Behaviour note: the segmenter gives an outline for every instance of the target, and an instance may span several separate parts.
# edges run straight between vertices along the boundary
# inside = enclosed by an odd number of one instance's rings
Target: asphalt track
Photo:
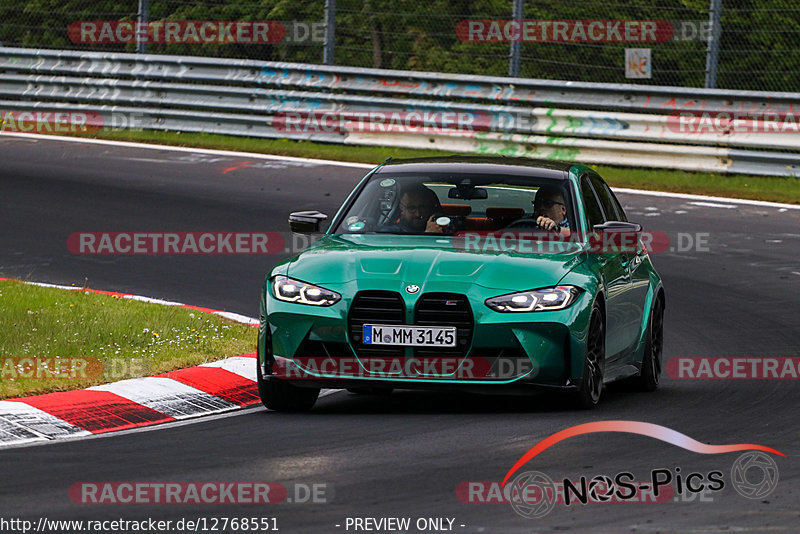
[[[611,388],[597,411],[570,411],[555,397],[507,398],[400,391],[383,398],[336,393],[321,399],[312,414],[294,415],[249,409],[227,416],[92,439],[0,451],[0,518],[111,519],[222,517],[276,517],[281,532],[344,532],[347,517],[352,517],[453,517],[456,532],[627,531],[650,532],[790,532],[800,526],[800,397],[797,380],[676,380],[664,377],[660,391],[650,394]],[[67,236],[78,231],[285,231],[288,211],[313,208],[331,214],[365,171],[358,168],[15,138],[0,136],[0,275],[63,284],[88,282],[90,287],[159,297],[256,316],[259,287],[270,265],[287,256],[76,256],[66,249]],[[695,205],[691,200],[621,194],[630,218],[655,231],[708,233],[708,251],[667,252],[653,256],[667,290],[665,356],[800,356],[800,211],[730,204],[726,207]],[[462,481],[499,481],[519,457],[539,440],[573,425],[600,420],[632,420],[660,424],[710,444],[753,443],[767,445],[788,455],[775,458],[781,474],[777,489],[765,499],[749,500],[728,487],[704,500],[619,504],[560,505],[541,519],[522,519],[506,504],[460,503],[455,490]],[[536,457],[525,469],[541,471],[556,480],[630,471],[641,481],[657,468],[704,473],[720,469],[728,482],[736,453],[703,456],[649,437],[626,434],[591,434],[566,440]],[[231,505],[78,505],[69,500],[68,487],[79,481],[277,481],[290,488],[295,484],[327,484],[328,503],[283,503],[265,506]]]

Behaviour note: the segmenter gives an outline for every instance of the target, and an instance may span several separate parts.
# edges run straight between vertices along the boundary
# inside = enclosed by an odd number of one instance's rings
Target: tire
[[[257,368],[256,372],[259,395],[264,406],[271,410],[287,412],[303,412],[310,411],[316,402],[320,391],[318,388],[306,388],[298,387],[286,382],[278,380],[274,380],[268,381],[263,378],[260,366],[257,359],[256,364]]]
[[[592,409],[599,403],[603,388],[603,381],[605,361],[605,332],[603,320],[599,307],[595,304],[592,309],[590,318],[586,357],[584,361],[583,374],[578,391],[575,393],[574,400],[576,407],[582,409]]]
[[[640,375],[634,381],[635,386],[640,390],[649,392],[654,391],[658,388],[662,365],[663,341],[663,319],[664,307],[660,295],[657,299],[648,322],[646,342]]]

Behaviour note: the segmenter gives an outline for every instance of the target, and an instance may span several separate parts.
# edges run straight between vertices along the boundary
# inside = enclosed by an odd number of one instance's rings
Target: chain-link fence
[[[800,91],[800,5],[794,0],[671,0],[642,1],[542,0],[198,0],[9,0],[0,4],[0,43],[7,46],[160,53],[314,63],[328,61],[338,65],[506,76],[510,74],[527,78],[624,83],[778,91]],[[332,24],[326,23],[326,5],[330,10]]]

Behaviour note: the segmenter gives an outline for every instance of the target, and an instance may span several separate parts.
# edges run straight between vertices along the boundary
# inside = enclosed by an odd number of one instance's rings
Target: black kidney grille
[[[405,324],[405,304],[400,294],[396,292],[376,290],[366,290],[357,293],[350,307],[348,319],[348,325],[351,342],[358,356],[394,356],[401,357],[405,354],[402,346],[377,345],[362,345],[363,324],[389,324],[400,325]]]
[[[465,295],[453,293],[424,293],[416,303],[414,324],[422,326],[457,326],[457,347],[415,347],[415,356],[465,356],[471,343],[474,325],[473,314],[468,300]]]

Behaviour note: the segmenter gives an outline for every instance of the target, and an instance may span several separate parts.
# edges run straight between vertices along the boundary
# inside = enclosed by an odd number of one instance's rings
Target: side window
[[[625,222],[628,222],[628,220],[623,208],[622,208],[621,204],[609,187],[609,192],[612,199],[616,207],[620,217],[618,220]]]
[[[588,220],[589,226],[588,231],[591,231],[594,226],[595,225],[604,223],[604,216],[598,201],[586,175],[583,175],[580,182],[584,208]]]
[[[617,203],[616,203],[612,193],[606,183],[596,175],[590,175],[590,180],[594,188],[597,193],[604,212],[606,215],[606,220],[624,221],[624,214],[621,209],[617,210]]]

